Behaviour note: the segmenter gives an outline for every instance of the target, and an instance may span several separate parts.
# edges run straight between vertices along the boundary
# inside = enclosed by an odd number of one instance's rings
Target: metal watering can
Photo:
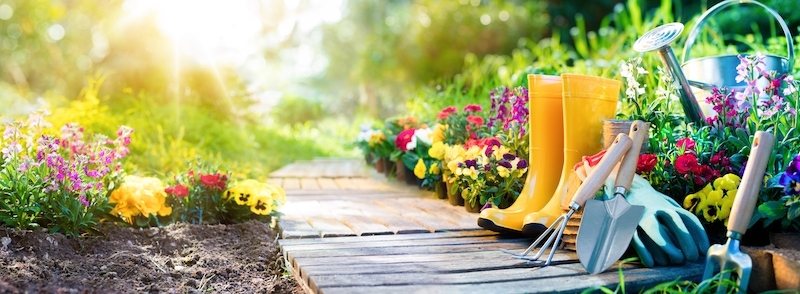
[[[705,124],[705,118],[707,114],[713,114],[713,110],[706,107],[705,112],[694,95],[701,93],[709,93],[713,87],[724,87],[741,92],[746,86],[745,82],[736,82],[736,67],[741,63],[737,55],[727,55],[707,57],[689,60],[690,51],[702,28],[708,19],[724,8],[737,4],[754,4],[760,6],[772,15],[778,22],[782,29],[787,40],[787,47],[788,57],[781,57],[773,55],[765,55],[766,70],[776,71],[779,75],[789,73],[794,64],[794,56],[793,39],[787,25],[782,17],[768,6],[754,0],[726,0],[715,5],[701,15],[697,22],[690,32],[683,50],[683,66],[679,64],[670,46],[673,41],[679,37],[684,27],[682,23],[671,23],[660,26],[642,35],[634,44],[633,49],[639,52],[658,51],[663,63],[677,84],[677,93],[686,115],[691,121],[697,124]]]

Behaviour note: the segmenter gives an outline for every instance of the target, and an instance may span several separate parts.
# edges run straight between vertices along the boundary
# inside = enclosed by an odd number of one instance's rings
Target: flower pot
[[[385,163],[383,160],[379,159],[374,161],[374,166],[375,170],[379,173],[384,173],[385,171]]]
[[[456,206],[463,206],[464,204],[464,200],[461,196],[461,194],[459,190],[453,187],[453,183],[448,182],[446,183],[447,191],[447,195],[448,201],[451,205]]]
[[[447,187],[445,182],[443,181],[437,181],[434,187],[434,191],[437,198],[440,199],[446,199],[448,198],[447,191]]]
[[[469,201],[465,201],[464,207],[465,205],[465,210],[470,213],[479,213],[482,206],[480,203],[480,201],[475,201],[474,204],[470,204],[470,202]]]
[[[604,149],[608,149],[613,142],[617,135],[621,133],[628,134],[630,130],[631,125],[633,121],[631,120],[621,120],[612,119],[608,120],[603,120],[603,139]],[[640,150],[640,154],[647,153],[649,145],[649,141],[648,137],[645,137],[645,141],[644,139]],[[645,122],[645,124],[649,131],[650,126],[650,122]]]
[[[394,162],[395,166],[395,177],[397,181],[404,182],[405,180],[405,167],[402,161],[396,161]]]
[[[384,171],[383,172],[385,176],[389,177],[393,175],[395,169],[395,165],[393,161],[392,161],[388,158],[381,158],[380,161],[383,162],[384,167]]]
[[[405,179],[406,184],[414,186],[421,187],[421,184],[422,180],[420,179],[415,175],[413,170],[403,165],[404,169],[404,173]]]

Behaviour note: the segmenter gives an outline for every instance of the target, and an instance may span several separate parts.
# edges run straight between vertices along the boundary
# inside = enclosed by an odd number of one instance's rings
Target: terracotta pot
[[[384,173],[385,171],[385,163],[383,160],[379,159],[374,162],[374,166],[375,170],[379,173]]]
[[[380,161],[383,162],[384,168],[384,169],[383,173],[388,177],[389,177],[394,173],[395,165],[393,161],[392,161],[388,158],[381,158]]]
[[[777,252],[772,255],[772,260],[775,273],[775,281],[777,289],[786,290],[796,290],[800,291],[800,261],[792,259]]]
[[[446,183],[443,181],[437,181],[434,187],[434,190],[435,194],[438,199],[446,199],[448,198],[447,191]]]
[[[402,161],[396,161],[394,162],[395,166],[395,177],[398,181],[403,182],[405,181],[405,167]]]

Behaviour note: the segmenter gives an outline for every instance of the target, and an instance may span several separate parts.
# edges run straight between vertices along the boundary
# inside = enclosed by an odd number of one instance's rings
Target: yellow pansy
[[[723,195],[723,191],[719,190],[713,190],[706,194],[706,200],[710,201],[714,203],[718,203],[722,201]]]
[[[727,220],[730,214],[731,210],[735,197],[725,197],[722,201],[721,205],[718,212],[718,219],[721,220]]]
[[[230,198],[231,196],[238,205],[243,205],[252,206],[254,203],[254,195],[261,193],[262,186],[260,182],[255,180],[249,179],[239,183],[225,191],[225,197]]]
[[[414,168],[414,174],[417,178],[422,179],[424,179],[427,168],[425,165],[424,161],[420,158],[417,162]]]
[[[433,143],[439,142],[443,142],[447,128],[447,125],[441,124],[437,124],[432,133],[431,134]]]
[[[688,210],[694,212],[699,203],[705,199],[705,194],[704,194],[700,192],[699,192],[687,195],[683,202],[683,207]]]
[[[467,159],[474,159],[481,155],[483,151],[483,148],[476,146],[472,146],[467,150],[465,151],[464,156]]]
[[[456,174],[456,173],[459,168],[458,167],[458,163],[461,161],[457,159],[456,160],[452,160],[447,163],[447,164],[448,171],[449,169],[451,173]]]
[[[261,215],[268,215],[272,211],[273,201],[272,197],[268,194],[261,193],[253,195],[252,200],[253,204],[250,205],[250,209],[253,213]]]
[[[440,169],[439,164],[433,164],[430,166],[429,173],[435,175],[441,174],[439,173],[441,172]]]
[[[386,139],[385,135],[381,132],[374,132],[369,139],[368,143],[370,147],[374,147],[383,143]]]
[[[702,213],[706,221],[710,223],[716,221],[718,217],[720,207],[718,206],[716,202],[708,199],[704,201],[700,202],[698,208]]]
[[[435,140],[428,151],[429,156],[430,156],[435,159],[439,160],[443,160],[445,157],[445,145],[442,141],[437,142]]]
[[[724,176],[716,179],[715,179],[713,183],[715,189],[717,189],[732,190],[737,188],[740,181],[739,177],[735,175],[731,174],[728,174]]]
[[[502,145],[497,148],[495,148],[492,154],[495,160],[500,160],[504,158],[502,157],[506,154],[510,153],[510,149]]]

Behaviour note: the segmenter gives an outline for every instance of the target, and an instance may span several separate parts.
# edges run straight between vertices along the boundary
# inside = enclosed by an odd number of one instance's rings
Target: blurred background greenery
[[[524,85],[526,73],[583,73],[615,78],[619,61],[639,55],[631,49],[634,39],[663,22],[682,21],[689,28],[701,13],[719,0],[535,0],[244,0],[240,1],[182,0],[0,0],[0,101],[3,120],[21,118],[31,110],[46,106],[53,114],[50,120],[56,127],[75,120],[91,131],[112,135],[118,124],[135,128],[131,156],[126,164],[130,174],[165,175],[184,168],[187,160],[198,156],[228,167],[239,175],[263,179],[269,172],[293,161],[318,157],[357,157],[352,142],[361,124],[380,124],[385,118],[407,113],[429,119],[445,105],[487,104],[489,91],[498,86]],[[756,6],[741,6],[716,16],[707,35],[731,41],[725,47],[711,40],[697,46],[694,55],[760,50],[785,55],[780,38],[764,41],[768,36],[781,36],[773,21]],[[796,37],[800,14],[793,1],[763,0],[787,20]],[[661,65],[654,54],[644,54],[645,62]],[[678,40],[676,52],[684,45]]]

